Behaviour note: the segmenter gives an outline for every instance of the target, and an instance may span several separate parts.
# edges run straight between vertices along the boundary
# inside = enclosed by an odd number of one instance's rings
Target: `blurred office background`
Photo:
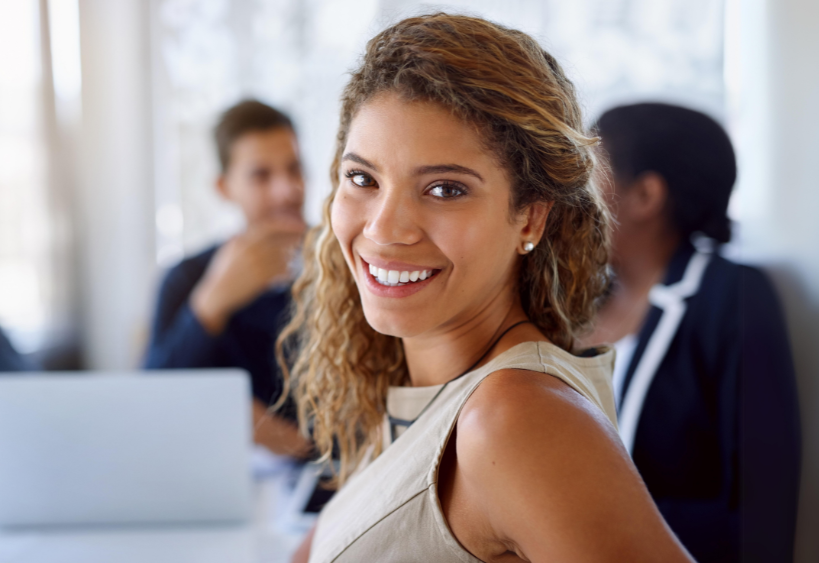
[[[815,130],[819,125],[819,4],[811,0],[475,0],[440,3],[387,0],[0,0],[0,322],[18,349],[50,368],[126,369],[138,365],[145,344],[156,285],[163,268],[240,228],[240,217],[217,198],[212,186],[218,168],[210,131],[220,111],[240,99],[252,96],[287,110],[294,117],[304,153],[308,182],[307,219],[315,224],[329,187],[328,170],[337,125],[339,92],[369,36],[402,16],[443,9],[480,15],[530,33],[560,59],[579,88],[589,120],[616,103],[650,100],[674,101],[709,113],[726,126],[739,153],[740,179],[730,207],[737,237],[727,250],[734,259],[762,265],[775,280],[786,309],[799,380],[805,448],[797,550],[799,563],[819,561],[819,350],[819,226],[819,189],[812,164],[819,149]]]

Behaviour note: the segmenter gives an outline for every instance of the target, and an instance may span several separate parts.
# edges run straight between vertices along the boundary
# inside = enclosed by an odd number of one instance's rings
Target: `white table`
[[[189,527],[181,526],[145,527],[88,528],[12,531],[0,529],[0,563],[286,563],[300,543],[308,523],[302,518],[295,522],[286,511],[289,493],[295,484],[301,470],[294,464],[270,457],[268,467],[259,469],[259,459],[254,463],[257,476],[255,484],[255,513],[250,523],[239,525]]]

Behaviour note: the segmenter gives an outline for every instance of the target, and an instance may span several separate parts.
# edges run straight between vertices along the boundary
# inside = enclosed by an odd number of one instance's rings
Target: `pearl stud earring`
[[[532,241],[527,241],[526,243],[525,241],[523,248],[526,253],[528,253],[532,251],[535,247],[534,243],[530,242]]]

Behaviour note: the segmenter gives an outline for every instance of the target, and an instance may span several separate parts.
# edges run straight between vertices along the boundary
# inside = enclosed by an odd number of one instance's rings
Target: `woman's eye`
[[[459,186],[454,184],[440,184],[431,188],[428,193],[433,196],[444,199],[449,199],[462,196],[466,194],[466,190]]]
[[[355,171],[352,171],[345,174],[354,184],[360,187],[371,187],[375,185],[375,182],[372,177],[364,173]]]

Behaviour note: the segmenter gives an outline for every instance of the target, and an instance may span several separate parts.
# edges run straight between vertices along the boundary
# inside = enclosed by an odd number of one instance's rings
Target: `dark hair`
[[[659,103],[642,103],[617,107],[606,112],[599,118],[596,126],[610,159],[610,165],[618,182],[629,183],[645,172],[654,172],[663,177],[669,187],[669,219],[681,235],[687,237],[698,231],[722,243],[728,242],[731,237],[731,226],[727,214],[728,201],[737,175],[735,155],[730,140],[721,126],[711,118],[697,111],[677,106]]]
[[[234,144],[239,138],[249,132],[260,131],[282,128],[294,129],[291,119],[284,113],[256,100],[245,100],[231,107],[224,112],[214,130],[215,139],[222,172],[226,171],[229,165],[231,151]]]

